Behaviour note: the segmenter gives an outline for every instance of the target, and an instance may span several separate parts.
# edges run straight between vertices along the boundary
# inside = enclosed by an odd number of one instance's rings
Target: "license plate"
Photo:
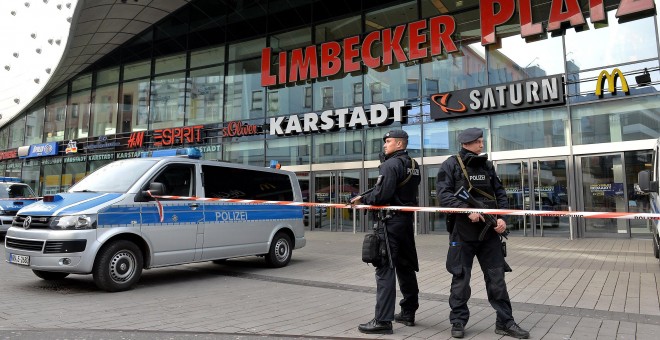
[[[10,254],[9,261],[11,263],[28,266],[30,261],[30,257],[29,256],[14,254]]]

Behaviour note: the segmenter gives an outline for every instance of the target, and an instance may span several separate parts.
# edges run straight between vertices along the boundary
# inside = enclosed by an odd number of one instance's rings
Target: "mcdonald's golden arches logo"
[[[617,91],[617,80],[621,81],[621,91],[626,94],[629,94],[629,88],[628,84],[624,75],[618,68],[614,68],[610,74],[607,70],[602,70],[598,76],[596,85],[595,94],[599,97],[603,97],[603,86],[604,88],[603,79],[607,80],[608,90],[611,94],[615,95]]]

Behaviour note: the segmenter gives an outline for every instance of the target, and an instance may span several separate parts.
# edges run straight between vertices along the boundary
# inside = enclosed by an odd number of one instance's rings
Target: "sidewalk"
[[[420,235],[416,238],[420,264],[418,279],[421,293],[415,328],[394,323],[394,335],[383,336],[360,334],[357,325],[369,321],[374,315],[375,295],[374,268],[361,262],[361,246],[364,233],[306,232],[307,246],[294,252],[290,266],[276,269],[265,268],[263,258],[249,257],[227,261],[220,265],[208,262],[146,270],[135,290],[118,293],[106,293],[95,286],[91,276],[72,275],[61,281],[45,281],[38,279],[31,271],[0,262],[0,299],[5,305],[0,311],[0,337],[11,339],[49,339],[58,336],[71,339],[225,339],[286,338],[306,339],[321,338],[450,339],[448,296],[451,277],[445,269],[447,235]],[[657,339],[660,332],[660,264],[651,251],[651,240],[627,239],[577,239],[509,237],[507,260],[513,269],[506,277],[516,320],[524,328],[530,330],[532,339]],[[487,300],[482,274],[478,265],[473,268],[470,308],[471,317],[466,329],[466,339],[502,339],[494,332],[495,315]]]
[[[631,239],[573,239],[511,237],[508,242],[508,262],[514,270],[506,278],[516,320],[524,328],[529,329],[533,339],[656,339],[660,331],[660,263],[652,256],[651,240]],[[360,261],[360,250],[363,234],[319,232],[307,232],[308,246],[295,252],[289,267],[269,272],[266,278],[259,269],[252,269],[230,264],[227,269],[243,278],[259,278],[284,283],[364,293],[368,293],[367,306],[348,305],[343,309],[352,316],[351,321],[343,325],[348,331],[335,333],[330,329],[301,329],[292,334],[326,336],[372,337],[363,335],[354,330],[358,324],[372,319],[375,300],[374,270]],[[445,269],[447,235],[419,235],[416,240],[420,262],[418,277],[420,288],[420,309],[417,315],[417,327],[395,326],[395,334],[386,338],[450,338],[447,303],[451,278]],[[499,337],[493,333],[495,318],[494,310],[488,304],[482,272],[475,262],[472,278],[471,318],[466,330],[466,337],[490,339]],[[333,319],[337,311],[329,311],[326,317]]]

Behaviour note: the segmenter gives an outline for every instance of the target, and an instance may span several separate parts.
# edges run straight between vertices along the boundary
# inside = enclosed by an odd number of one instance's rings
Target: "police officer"
[[[455,214],[450,217],[454,219],[453,224],[448,223],[450,245],[446,263],[447,269],[453,276],[450,291],[449,303],[451,308],[450,320],[452,324],[451,335],[456,338],[462,338],[470,315],[467,303],[471,295],[470,280],[473,261],[476,254],[484,276],[489,304],[496,310],[496,324],[495,333],[525,339],[529,337],[529,332],[521,328],[515,323],[504,277],[505,269],[510,270],[505,262],[499,235],[507,230],[505,221],[498,216],[496,226],[487,226],[484,217],[480,213]],[[467,204],[454,197],[454,193],[462,186],[467,189],[474,198],[481,201],[490,208],[506,209],[508,205],[506,193],[487,155],[482,155],[483,147],[483,131],[478,128],[469,128],[458,134],[458,142],[462,145],[459,153],[443,162],[437,177],[438,196],[442,207],[471,208]],[[479,242],[479,236],[485,227],[488,229],[483,240]]]
[[[377,290],[375,313],[375,317],[367,323],[359,325],[358,330],[363,333],[380,334],[392,334],[392,320],[396,321],[409,326],[414,326],[415,313],[419,306],[418,301],[419,290],[415,271],[419,271],[417,254],[415,246],[413,216],[413,212],[381,211],[379,213],[388,215],[384,220],[388,238],[392,263],[394,268],[390,268],[388,261],[376,269],[375,273]],[[384,135],[384,151],[379,168],[379,180],[373,191],[350,200],[352,204],[410,206],[417,206],[418,187],[421,180],[418,164],[407,154],[408,134],[402,130],[392,130]],[[396,281],[395,274],[398,279],[400,288],[403,298],[400,302],[401,312],[395,315],[396,291]],[[384,231],[380,227],[379,232],[380,239],[384,240]]]

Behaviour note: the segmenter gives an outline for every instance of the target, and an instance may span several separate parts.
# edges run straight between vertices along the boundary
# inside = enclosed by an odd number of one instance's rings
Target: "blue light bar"
[[[190,147],[192,148],[174,149],[157,150],[151,151],[141,152],[140,158],[163,157],[172,156],[180,156],[187,157],[193,159],[201,159],[202,155],[201,151],[199,149]]]
[[[16,177],[6,177],[0,176],[0,182],[20,182],[20,178]]]

